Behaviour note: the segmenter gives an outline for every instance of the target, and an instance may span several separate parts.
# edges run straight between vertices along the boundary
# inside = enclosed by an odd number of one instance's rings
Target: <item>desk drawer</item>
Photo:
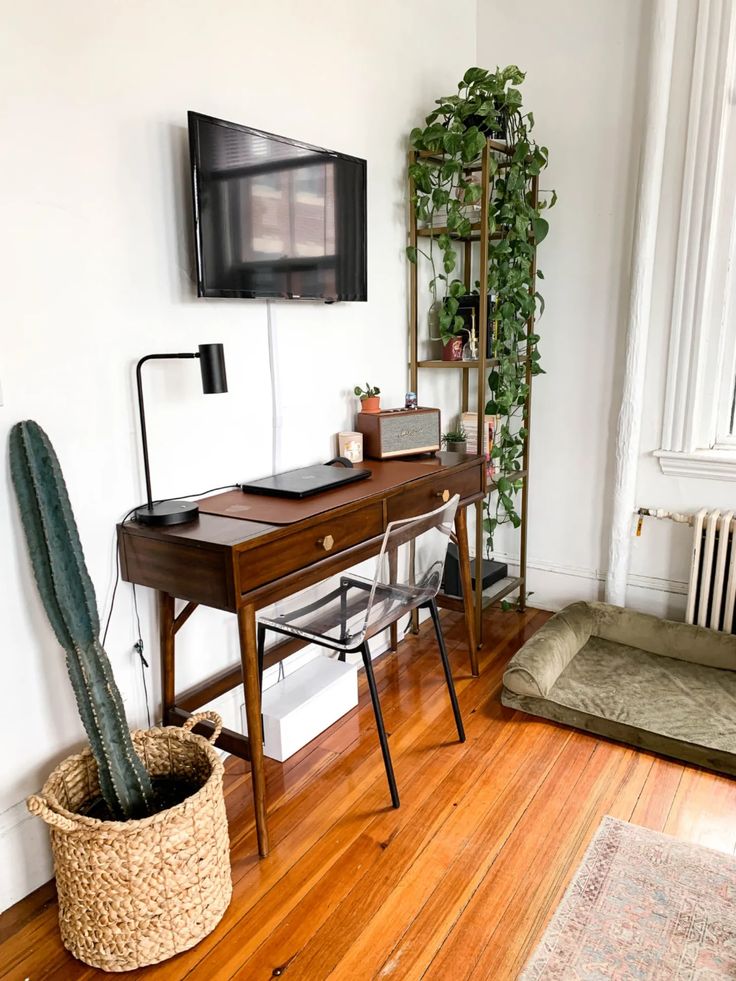
[[[458,493],[462,499],[478,495],[481,491],[482,467],[474,468],[450,474],[441,474],[431,480],[422,481],[420,486],[410,487],[390,498],[388,502],[388,521],[412,517],[438,508],[443,502],[443,496],[447,490],[447,499]]]
[[[244,551],[239,554],[240,585],[243,592],[273,581],[345,549],[381,534],[384,528],[381,503],[373,503],[351,513],[325,519],[307,529],[302,529],[286,535],[271,544]]]

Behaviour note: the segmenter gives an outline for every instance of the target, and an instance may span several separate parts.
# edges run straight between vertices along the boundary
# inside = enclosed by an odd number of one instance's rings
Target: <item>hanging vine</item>
[[[527,434],[523,424],[529,389],[526,379],[526,362],[529,358],[532,376],[542,373],[537,334],[527,334],[529,319],[544,312],[544,302],[535,282],[544,276],[535,266],[535,247],[547,236],[548,224],[542,213],[555,204],[556,195],[534,197],[534,183],[548,163],[548,148],[538,145],[530,134],[535,124],[532,112],[523,112],[519,86],[526,76],[516,65],[493,72],[477,67],[468,69],[458,87],[458,94],[436,100],[437,108],[426,117],[425,126],[411,130],[410,146],[421,155],[408,167],[414,190],[412,202],[418,222],[430,230],[427,248],[409,247],[406,255],[414,264],[422,254],[431,266],[429,288],[438,317],[439,333],[443,343],[462,332],[466,324],[459,312],[460,298],[467,292],[463,281],[452,275],[457,265],[456,240],[469,236],[472,228],[471,208],[481,200],[482,188],[468,168],[478,159],[488,138],[505,142],[513,153],[493,152],[488,159],[492,186],[488,218],[489,254],[485,286],[489,294],[494,325],[493,356],[497,361],[488,375],[489,396],[484,412],[498,417],[492,454],[497,492],[486,499],[484,524],[490,551],[497,528],[507,522],[518,528],[521,521],[514,501],[522,483],[518,476]],[[474,293],[482,288],[476,280]]]

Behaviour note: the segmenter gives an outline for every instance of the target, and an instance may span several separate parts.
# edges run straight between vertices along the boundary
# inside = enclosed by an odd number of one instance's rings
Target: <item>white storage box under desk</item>
[[[320,655],[263,692],[262,707],[264,731],[264,755],[282,763],[358,704],[357,663],[353,665]]]

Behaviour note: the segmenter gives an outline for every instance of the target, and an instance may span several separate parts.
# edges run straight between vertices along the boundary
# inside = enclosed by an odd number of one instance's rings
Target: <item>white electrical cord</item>
[[[266,302],[268,350],[272,417],[271,468],[273,476],[280,471],[282,421],[279,394],[278,352],[276,334],[272,312],[271,300],[267,298]],[[284,665],[280,664],[278,680],[281,680]],[[274,604],[274,611],[278,611],[280,607],[280,600]]]
[[[278,363],[278,353],[275,329],[272,314],[271,300],[266,299],[268,349],[271,396],[272,420],[272,457],[271,462],[272,474],[278,473],[280,468],[282,419],[280,409]]]

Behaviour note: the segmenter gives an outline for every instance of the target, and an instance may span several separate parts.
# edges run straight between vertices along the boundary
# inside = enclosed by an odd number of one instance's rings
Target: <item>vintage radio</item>
[[[387,459],[423,453],[433,453],[440,449],[440,411],[435,408],[425,408],[407,409],[403,408],[376,412],[361,412],[357,414],[356,429],[364,435],[364,458]]]

